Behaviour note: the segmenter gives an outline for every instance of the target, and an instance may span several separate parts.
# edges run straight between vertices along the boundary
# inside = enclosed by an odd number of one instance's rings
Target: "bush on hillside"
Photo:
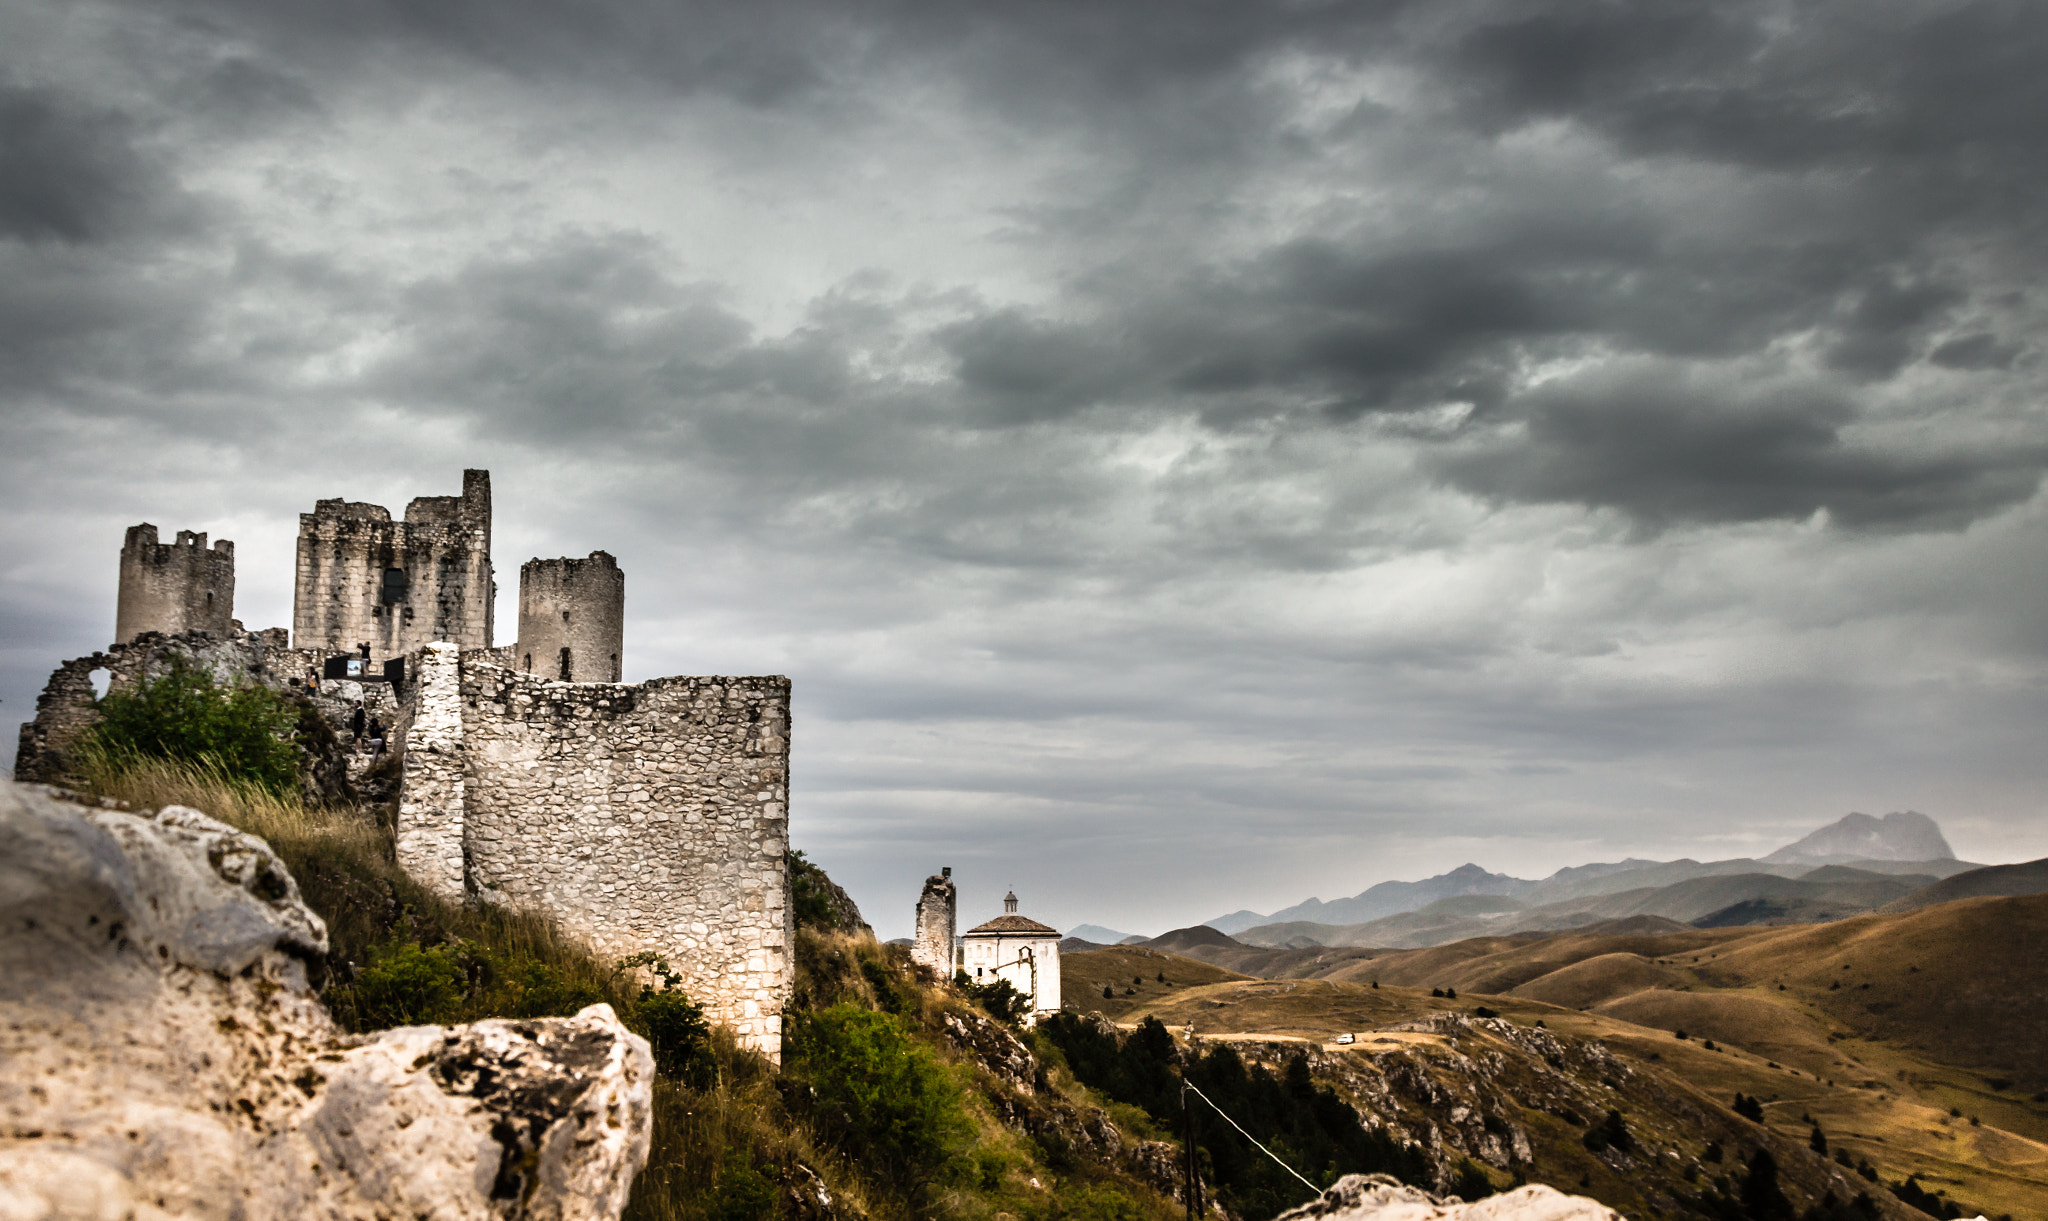
[[[128,691],[112,691],[95,703],[99,718],[80,744],[87,754],[99,754],[116,769],[130,759],[164,759],[199,765],[219,772],[225,779],[252,781],[274,794],[289,794],[298,788],[301,754],[291,739],[300,722],[300,708],[285,693],[253,684],[220,685],[210,673],[183,656],[172,655],[166,668]]]
[[[1622,1152],[1632,1151],[1635,1147],[1635,1141],[1619,1111],[1610,1109],[1601,1123],[1589,1129],[1583,1138],[1583,1143],[1588,1150],[1598,1153],[1611,1147]]]
[[[1462,1160],[1456,1173],[1450,1182],[1448,1194],[1456,1196],[1469,1203],[1497,1193],[1497,1189],[1486,1172],[1469,1160]]]
[[[882,1180],[903,1187],[935,1182],[949,1160],[965,1150],[971,1135],[962,1107],[961,1088],[926,1045],[913,1039],[904,1024],[894,1016],[841,1004],[820,1012],[794,1015],[785,1045],[789,1079],[803,1087],[797,1105],[808,1111],[817,1128]]]
[[[987,984],[975,984],[962,971],[956,978],[955,985],[986,1012],[999,1021],[1015,1027],[1030,1010],[1031,998],[1019,991],[1006,979],[998,978]]]

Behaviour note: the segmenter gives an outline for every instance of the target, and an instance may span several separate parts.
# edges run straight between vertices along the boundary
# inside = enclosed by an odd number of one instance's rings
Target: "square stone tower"
[[[128,643],[147,631],[169,635],[201,629],[223,635],[231,631],[235,582],[234,543],[221,539],[209,549],[205,532],[179,531],[173,544],[159,544],[157,526],[144,523],[128,528],[120,556],[115,644]]]
[[[465,470],[462,495],[414,498],[398,522],[381,506],[338,499],[320,499],[312,513],[300,514],[292,641],[300,649],[352,650],[368,642],[373,661],[400,657],[428,643],[445,640],[465,649],[492,647],[494,587],[491,559],[491,496],[488,470]]]

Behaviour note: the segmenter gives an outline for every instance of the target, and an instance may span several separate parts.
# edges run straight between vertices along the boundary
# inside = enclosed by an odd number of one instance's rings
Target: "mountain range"
[[[1562,868],[1544,879],[1521,879],[1469,864],[1425,880],[1380,882],[1356,895],[1327,902],[1314,898],[1269,914],[1240,910],[1204,923],[1251,946],[1429,946],[1474,936],[1579,928],[1606,921],[1642,917],[1691,926],[1812,923],[1906,904],[1935,883],[1981,868],[1957,859],[1933,818],[1908,810],[1877,817],[1854,812],[1761,858],[1659,861],[1634,858]],[[2032,874],[1984,883],[1991,886],[2028,885]],[[1089,926],[1099,944],[1128,940]]]

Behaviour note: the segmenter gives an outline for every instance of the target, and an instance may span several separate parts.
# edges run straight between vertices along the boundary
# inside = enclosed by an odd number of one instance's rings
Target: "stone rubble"
[[[1543,1185],[1529,1185],[1467,1204],[1456,1197],[1436,1197],[1384,1175],[1346,1175],[1314,1201],[1281,1214],[1273,1221],[1622,1221],[1619,1214],[1594,1200],[1565,1194]]]

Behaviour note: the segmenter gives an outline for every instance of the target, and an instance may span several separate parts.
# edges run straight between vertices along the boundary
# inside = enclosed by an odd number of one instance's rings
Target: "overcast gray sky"
[[[846,884],[883,935],[904,934],[922,877],[952,864],[976,921],[1015,886],[1029,915],[1151,933],[1243,906],[1264,910],[1473,862],[1526,877],[1588,860],[1762,853],[1850,810],[1928,812],[1966,859],[2042,857],[2048,665],[2048,430],[2040,333],[2048,190],[2048,7],[2021,3],[1630,3],[795,0],[705,5],[649,1],[0,0],[0,572],[0,717],[23,719],[54,662],[107,644],[121,531],[139,520],[236,540],[241,619],[287,625],[294,515],[325,495],[387,503],[457,491],[464,465],[493,471],[503,626],[524,558],[610,549],[628,573],[627,675],[784,672],[795,681],[793,839]]]

